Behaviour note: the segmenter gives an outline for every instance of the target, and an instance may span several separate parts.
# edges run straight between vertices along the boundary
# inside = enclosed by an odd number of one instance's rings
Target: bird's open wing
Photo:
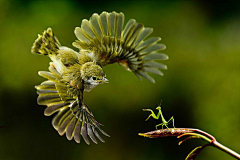
[[[92,55],[93,59],[102,66],[113,63],[117,62],[126,69],[135,73],[141,80],[141,76],[154,83],[155,82],[153,78],[147,74],[147,72],[154,73],[160,75],[164,75],[159,69],[167,69],[167,65],[152,61],[155,60],[164,60],[168,59],[168,55],[161,53],[156,53],[160,50],[165,49],[165,45],[156,43],[161,39],[158,37],[153,37],[146,40],[145,39],[153,30],[150,28],[145,28],[142,23],[137,23],[134,19],[130,19],[123,30],[124,18],[124,13],[118,13],[114,12],[110,13],[104,12],[99,15],[97,14],[93,14],[89,21],[85,19],[82,22],[81,27],[76,27],[75,32],[76,36],[78,40],[72,44],[81,51],[85,51]]]
[[[54,118],[53,117],[52,123],[53,127],[57,130],[60,135],[64,135],[66,133],[67,140],[71,140],[74,138],[77,143],[80,143],[81,135],[86,143],[90,144],[88,137],[90,137],[94,143],[97,143],[95,136],[101,141],[104,142],[104,141],[99,134],[97,130],[98,130],[108,137],[109,135],[102,130],[100,126],[101,124],[94,119],[92,114],[89,110],[87,106],[84,102],[80,102],[74,97],[68,95],[67,89],[67,85],[61,82],[61,76],[59,72],[50,65],[49,70],[51,72],[42,71],[38,74],[48,80],[35,87],[38,91],[37,92],[39,95],[38,100],[38,104],[45,105],[49,106],[45,109],[44,113],[46,116],[50,116],[56,112],[58,112]]]

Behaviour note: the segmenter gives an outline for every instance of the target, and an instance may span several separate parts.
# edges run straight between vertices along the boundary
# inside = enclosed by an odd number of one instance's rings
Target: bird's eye
[[[94,80],[98,79],[96,77],[92,77],[93,81]]]

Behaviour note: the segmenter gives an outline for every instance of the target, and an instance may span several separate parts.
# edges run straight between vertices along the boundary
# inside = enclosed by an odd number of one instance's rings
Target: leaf
[[[179,146],[180,145],[184,142],[191,139],[196,138],[200,138],[202,137],[195,135],[197,136],[190,136],[179,142]]]
[[[199,146],[197,147],[189,153],[185,160],[195,160],[197,156],[200,152],[200,150],[201,152],[203,148],[206,148],[202,146]]]

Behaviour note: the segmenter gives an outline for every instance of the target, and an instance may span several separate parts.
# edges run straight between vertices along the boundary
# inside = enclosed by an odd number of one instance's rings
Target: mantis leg
[[[169,129],[168,126],[169,124],[173,123],[173,127],[175,128],[174,123],[174,118],[172,116],[169,121],[161,123],[161,124],[156,125],[156,130],[157,128],[157,127],[161,125],[163,130],[163,126],[166,126],[167,129]]]
[[[162,122],[161,124],[156,125],[156,130],[158,126],[162,126],[162,130],[164,125],[165,126],[166,126],[167,129],[169,129],[168,126],[169,124],[173,123],[173,127],[175,128],[174,124],[174,120],[173,116],[168,120],[170,121],[166,121],[163,116],[161,109],[161,107],[159,106],[155,109],[159,110],[159,112],[156,117],[155,113],[150,109],[143,109],[143,111],[150,111],[151,113],[147,119],[146,118],[146,122],[151,116],[155,119],[159,119],[160,115],[161,116]]]
[[[175,128],[174,123],[174,120],[173,115],[167,123],[168,124],[169,124],[173,123],[173,127]]]
[[[154,112],[150,109],[143,109],[143,111],[150,111],[151,113],[147,119],[144,121],[147,121],[151,116],[155,119],[156,119],[160,118],[156,116]]]
[[[161,125],[163,130],[163,125],[165,124],[162,123],[160,124],[159,124],[155,126],[157,131],[159,129],[157,127]]]
[[[147,121],[152,115],[151,113],[149,116],[145,121]]]

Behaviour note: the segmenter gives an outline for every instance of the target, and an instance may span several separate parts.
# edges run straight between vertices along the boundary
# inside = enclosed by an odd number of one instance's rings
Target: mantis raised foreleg
[[[143,109],[143,111],[150,111],[151,113],[147,119],[144,121],[147,121],[151,116],[155,119],[159,119],[160,115],[161,116],[162,122],[161,124],[156,125],[156,130],[158,126],[162,126],[162,130],[164,125],[165,126],[166,126],[167,129],[169,127],[166,125],[173,123],[173,127],[175,128],[174,124],[174,120],[173,115],[167,122],[164,118],[161,110],[160,104],[156,109],[160,111],[159,112],[156,116],[155,113],[150,109]]]

